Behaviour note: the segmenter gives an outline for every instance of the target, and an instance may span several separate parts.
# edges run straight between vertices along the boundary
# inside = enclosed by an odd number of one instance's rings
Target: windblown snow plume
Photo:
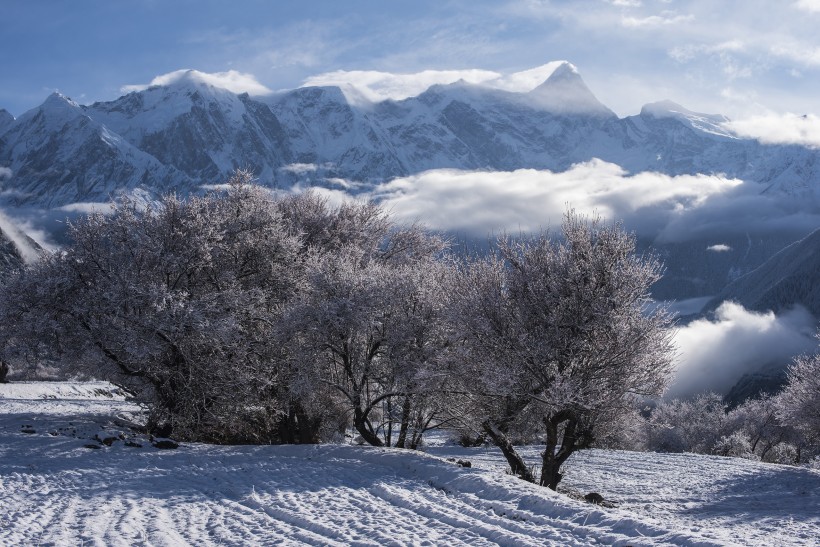
[[[371,102],[378,102],[390,99],[399,100],[417,96],[432,86],[438,84],[445,85],[460,81],[513,92],[529,92],[545,81],[559,67],[566,61],[555,61],[534,68],[505,75],[494,71],[479,69],[449,70],[429,70],[413,73],[395,73],[379,71],[350,71],[340,70],[316,75],[304,80],[302,87],[315,86],[339,86],[351,102],[358,102],[362,97]],[[351,87],[361,95],[351,94]]]
[[[244,93],[251,95],[267,95],[272,91],[259,82],[253,75],[232,70],[215,73],[207,73],[190,69],[182,69],[155,77],[149,84],[127,85],[122,87],[121,92],[126,93],[143,90],[153,86],[166,86],[180,81],[189,80],[207,84],[218,88],[222,88],[237,94]]]

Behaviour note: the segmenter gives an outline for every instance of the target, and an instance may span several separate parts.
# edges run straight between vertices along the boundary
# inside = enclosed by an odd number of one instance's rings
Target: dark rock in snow
[[[587,502],[598,505],[604,502],[603,496],[596,492],[592,492],[585,495],[584,498]]]
[[[155,439],[152,444],[155,448],[162,449],[176,449],[179,447],[179,443],[170,439]]]

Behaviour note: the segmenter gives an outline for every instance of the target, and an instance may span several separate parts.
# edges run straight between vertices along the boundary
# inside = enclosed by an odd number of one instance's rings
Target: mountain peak
[[[529,92],[528,96],[534,105],[550,112],[561,114],[582,114],[606,117],[615,117],[614,113],[601,103],[587,87],[576,67],[570,63],[565,61],[560,63],[550,76],[540,85]]]
[[[57,91],[55,91],[49,95],[41,106],[49,108],[56,108],[54,107],[63,108],[67,107],[74,108],[79,108],[79,105],[69,98]]]
[[[582,80],[576,66],[567,61],[563,61],[553,72],[544,83],[551,81],[555,82],[560,80],[573,79]]]
[[[730,120],[726,116],[700,113],[692,111],[670,100],[665,100],[647,104],[641,108],[640,118],[669,119],[675,119],[695,129],[720,136],[728,137],[732,137],[731,132],[726,129],[723,125]]]
[[[55,127],[59,127],[66,122],[73,120],[84,115],[81,107],[69,98],[56,91],[49,95],[41,105],[23,114],[17,121],[20,122],[25,122],[38,116],[42,116],[45,121]]]

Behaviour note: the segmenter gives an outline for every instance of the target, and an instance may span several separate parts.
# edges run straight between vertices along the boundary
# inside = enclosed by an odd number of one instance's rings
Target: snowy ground
[[[598,491],[619,507],[598,507],[524,483],[503,473],[504,463],[496,450],[440,446],[428,448],[429,454],[339,445],[219,447],[185,443],[175,450],[159,450],[116,418],[139,410],[103,384],[0,384],[0,545],[268,545],[273,544],[374,545],[817,545],[820,537],[820,472],[729,459],[687,455],[659,455],[595,450],[576,455],[570,460],[565,485],[582,493]],[[465,470],[445,459],[469,459],[474,467]]]

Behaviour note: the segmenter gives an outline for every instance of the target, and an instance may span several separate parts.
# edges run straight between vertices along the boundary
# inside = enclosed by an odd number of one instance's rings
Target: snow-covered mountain
[[[656,172],[672,175],[720,174],[760,185],[768,196],[785,196],[799,207],[809,204],[820,212],[820,150],[793,145],[769,145],[737,136],[727,129],[725,116],[696,113],[669,101],[647,104],[638,115],[619,118],[593,95],[574,66],[558,62],[553,73],[526,94],[463,82],[433,86],[415,97],[372,103],[352,89],[336,87],[305,87],[263,96],[250,96],[215,87],[197,71],[180,72],[169,84],[136,91],[112,101],[82,106],[56,93],[41,105],[15,119],[0,109],[0,206],[54,209],[85,202],[106,202],[122,192],[150,198],[172,190],[184,194],[224,181],[236,167],[251,169],[263,184],[288,188],[295,184],[343,187],[352,192],[364,192],[391,179],[440,168],[488,171],[527,169],[563,171],[578,163],[598,159],[620,166],[629,173]],[[665,251],[671,271],[662,296],[692,297],[716,293],[726,282],[758,266],[803,232],[762,239],[751,252],[723,257],[703,251],[707,245],[703,241]]]
[[[56,207],[78,201],[107,201],[109,193],[140,188],[155,195],[172,188],[186,192],[204,184],[220,183],[235,167],[249,167],[266,183],[289,184],[308,173],[315,184],[336,177],[368,185],[433,168],[512,170],[522,168],[565,170],[573,164],[597,158],[620,165],[630,172],[655,171],[672,174],[718,173],[771,185],[772,191],[816,194],[820,178],[818,151],[792,146],[769,146],[736,137],[723,127],[724,117],[694,113],[674,103],[662,102],[645,106],[639,115],[620,119],[596,99],[573,66],[564,62],[543,83],[528,93],[514,93],[463,82],[433,86],[422,94],[403,100],[368,103],[364,100],[351,101],[339,87],[307,87],[263,97],[250,97],[214,87],[191,70],[167,86],[155,86],[106,102],[83,107],[55,93],[39,107],[15,119],[0,111],[0,165],[14,172],[6,184],[6,201],[42,207]]]
[[[0,164],[11,171],[11,175],[4,183],[4,201],[16,205],[34,205],[48,209],[83,201],[107,201],[119,193],[143,189],[153,193],[167,191],[173,187],[193,188],[190,177],[128,142],[125,138],[89,116],[84,108],[58,93],[52,93],[42,105],[26,113],[11,123],[0,137]]]

